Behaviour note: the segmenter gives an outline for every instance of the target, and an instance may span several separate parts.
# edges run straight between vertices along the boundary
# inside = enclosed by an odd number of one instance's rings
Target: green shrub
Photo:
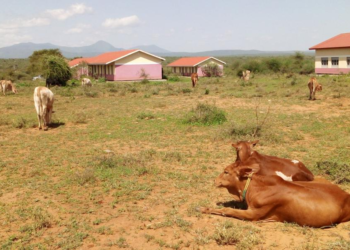
[[[180,80],[179,76],[177,75],[171,75],[167,77],[167,80],[171,82],[179,82]]]
[[[182,92],[185,93],[183,94],[190,93],[193,91],[191,89],[187,88],[183,89],[182,88]]]
[[[195,109],[194,109],[190,112],[185,120],[185,123],[192,124],[199,124],[208,125],[221,124],[228,120],[227,119],[224,112],[220,109],[213,105],[199,103]]]
[[[262,238],[260,234],[260,230],[253,227],[249,225],[241,225],[237,224],[235,225],[230,221],[226,221],[216,226],[215,232],[212,238],[216,241],[218,245],[235,245],[239,249],[252,249],[258,244],[262,243]]]
[[[341,165],[335,162],[331,162],[325,161],[323,162],[317,162],[316,165],[316,170],[317,174],[324,174],[326,175],[333,181],[337,184],[344,183],[350,183],[350,169],[349,165],[345,164]]]
[[[151,113],[147,112],[143,112],[141,113],[136,117],[139,119],[143,119],[141,120],[145,119],[147,120],[150,119],[154,119],[155,117],[156,116]]]

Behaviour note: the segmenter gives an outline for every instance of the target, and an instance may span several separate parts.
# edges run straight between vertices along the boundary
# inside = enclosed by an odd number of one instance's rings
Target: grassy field
[[[35,87],[45,82],[16,81],[18,93],[0,96],[0,249],[251,249],[350,249],[350,223],[344,223],[330,229],[317,229],[302,227],[289,223],[254,223],[213,215],[203,215],[197,212],[196,207],[203,206],[216,207],[218,202],[229,202],[233,200],[226,190],[214,188],[213,181],[226,166],[235,160],[235,152],[231,145],[235,141],[257,139],[261,140],[255,149],[261,153],[303,161],[310,170],[333,181],[349,192],[350,86],[350,76],[319,77],[319,81],[323,86],[323,91],[316,94],[316,101],[308,101],[307,76],[273,75],[254,75],[250,82],[246,83],[233,76],[218,78],[199,79],[198,87],[192,89],[189,78],[180,78],[179,82],[120,83],[108,82],[97,83],[91,88],[84,89],[79,86],[52,87],[55,97],[53,123],[49,131],[39,131],[32,96]],[[203,115],[210,111],[220,115],[203,120]]]

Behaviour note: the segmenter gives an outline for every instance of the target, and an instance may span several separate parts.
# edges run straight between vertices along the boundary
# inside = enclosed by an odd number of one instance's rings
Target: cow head
[[[316,88],[316,91],[322,91],[322,85],[319,84]]]
[[[240,160],[240,161],[244,162],[243,161],[247,160],[254,151],[253,148],[259,141],[260,140],[258,140],[250,142],[251,141],[240,141],[236,143],[232,144],[232,146],[236,149],[237,155],[236,161]]]
[[[17,90],[15,86],[13,84],[12,87],[12,92],[16,94],[17,92]]]
[[[231,194],[239,199],[241,199],[242,194],[246,180],[249,174],[253,172],[255,173],[259,171],[259,165],[255,164],[248,166],[242,166],[237,162],[227,166],[224,170],[224,172],[219,175],[215,180],[215,186],[221,188],[226,188],[230,194]]]

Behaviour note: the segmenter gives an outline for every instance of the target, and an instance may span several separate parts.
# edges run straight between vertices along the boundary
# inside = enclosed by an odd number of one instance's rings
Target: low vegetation
[[[301,227],[290,223],[253,223],[220,216],[201,214],[195,209],[200,206],[222,206],[232,203],[232,198],[227,191],[214,188],[213,181],[223,168],[235,160],[235,152],[230,144],[240,140],[260,140],[257,149],[260,153],[301,160],[313,172],[339,184],[346,191],[350,191],[348,164],[349,160],[348,138],[350,122],[350,79],[347,75],[318,77],[324,89],[316,95],[317,101],[309,101],[307,83],[309,75],[302,75],[297,72],[284,73],[275,69],[284,65],[272,60],[265,73],[253,72],[250,82],[243,82],[236,74],[247,62],[256,65],[272,58],[241,58],[234,68],[234,58],[227,66],[224,77],[199,78],[198,86],[193,89],[189,78],[169,75],[168,81],[143,83],[94,81],[92,88],[87,90],[69,80],[66,86],[56,86],[51,88],[56,98],[54,106],[53,124],[47,132],[39,131],[32,97],[35,86],[44,85],[44,81],[16,79],[17,93],[0,96],[0,143],[1,147],[0,168],[0,249],[111,249],[115,248],[136,249],[220,249],[228,248],[243,249],[349,249],[350,223],[344,223],[326,230]],[[309,59],[291,57],[289,65],[295,67],[297,61],[305,62]]]

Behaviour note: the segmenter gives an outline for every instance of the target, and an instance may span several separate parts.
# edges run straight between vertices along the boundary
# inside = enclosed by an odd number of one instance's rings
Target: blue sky
[[[306,50],[310,47],[338,34],[350,32],[350,14],[350,0],[260,0],[243,1],[233,0],[171,0],[98,0],[73,1],[63,0],[56,1],[50,0],[0,0],[0,48],[22,42],[47,43],[72,47],[90,45],[100,40],[106,41],[116,47],[126,49],[140,45],[155,45],[174,52],[179,51],[191,52],[226,49],[239,49],[276,50],[280,51],[289,50]]]

